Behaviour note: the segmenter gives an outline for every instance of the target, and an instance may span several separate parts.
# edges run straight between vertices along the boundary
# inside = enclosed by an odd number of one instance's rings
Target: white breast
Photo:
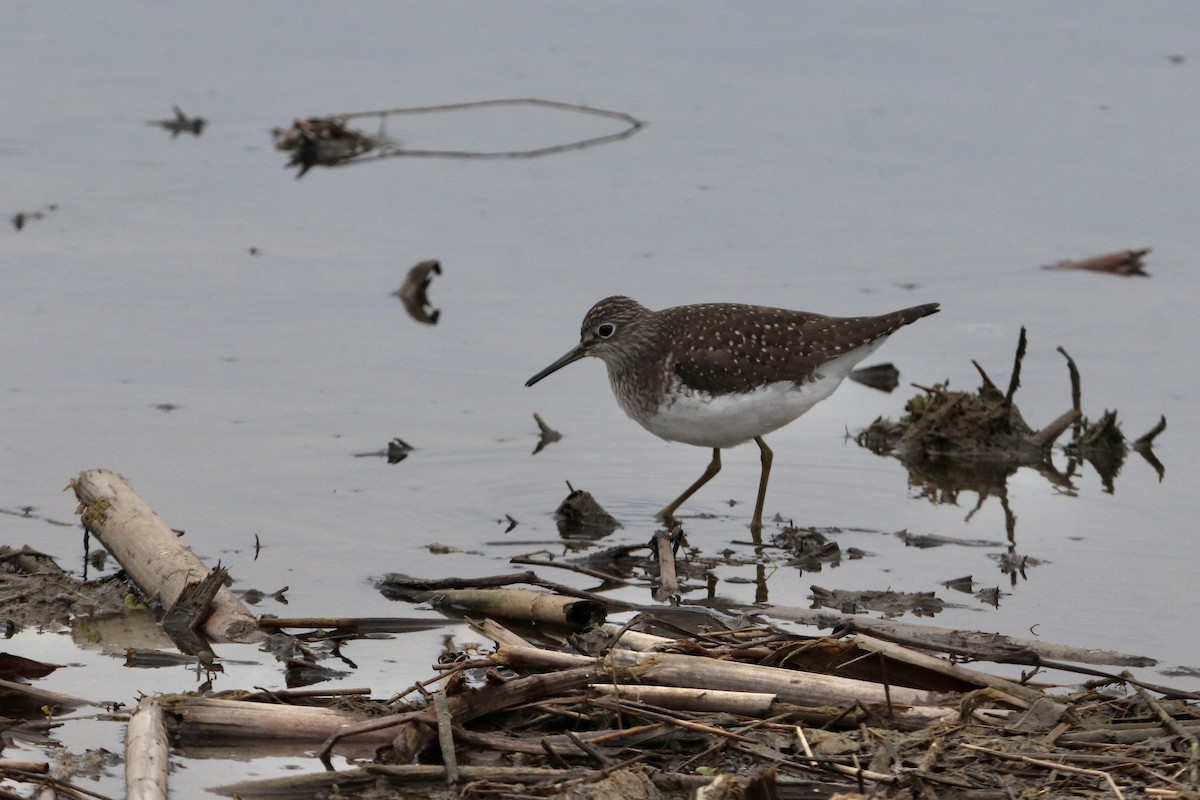
[[[811,379],[800,384],[790,381],[774,382],[747,393],[712,395],[683,388],[681,393],[668,397],[651,417],[625,408],[626,412],[647,430],[664,439],[703,447],[726,448],[735,446],[778,429],[791,422],[831,395],[856,364],[880,346],[886,337],[882,337],[867,345],[823,364]]]

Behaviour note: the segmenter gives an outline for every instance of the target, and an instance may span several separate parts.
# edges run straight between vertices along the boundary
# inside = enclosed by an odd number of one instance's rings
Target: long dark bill
[[[527,387],[531,386],[556,371],[584,357],[587,353],[582,344],[580,344],[529,379],[524,385]]]

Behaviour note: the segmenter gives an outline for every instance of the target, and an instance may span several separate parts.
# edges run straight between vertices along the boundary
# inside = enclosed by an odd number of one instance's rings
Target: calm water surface
[[[69,520],[75,503],[59,489],[83,468],[115,468],[204,558],[229,565],[241,588],[290,588],[287,607],[266,601],[261,610],[284,615],[421,614],[380,598],[369,579],[392,570],[433,577],[506,573],[509,557],[543,548],[563,552],[551,514],[570,482],[593,493],[625,525],[605,543],[645,542],[654,512],[702,472],[706,451],[658,441],[620,414],[598,361],[579,363],[530,390],[522,382],[575,343],[582,314],[604,295],[626,293],[653,307],[712,300],[759,302],[838,314],[876,313],[936,300],[944,311],[896,334],[873,359],[899,365],[904,388],[889,396],[853,384],[769,441],[777,454],[766,510],[802,524],[854,529],[838,539],[872,554],[814,574],[780,566],[766,584],[771,602],[807,606],[809,587],[933,591],[954,604],[934,622],[1147,654],[1166,667],[1199,665],[1194,488],[1200,476],[1197,291],[1200,92],[1200,6],[1103,2],[1019,7],[1006,4],[685,4],[564,6],[560,4],[148,6],[140,3],[11,5],[0,33],[0,67],[13,76],[0,120],[0,213],[58,208],[20,231],[0,229],[4,282],[0,306],[0,506]],[[976,387],[975,359],[1004,384],[1020,325],[1031,337],[1017,403],[1036,427],[1070,407],[1063,345],[1081,367],[1086,414],[1114,407],[1131,437],[1168,418],[1157,448],[1165,479],[1132,455],[1110,495],[1087,469],[1068,495],[1026,469],[1008,482],[1018,551],[1044,561],[1013,586],[995,563],[1002,548],[905,549],[893,531],[1004,541],[1000,502],[964,494],[954,507],[920,500],[901,466],[844,440],[879,415],[900,416],[911,382]],[[395,160],[292,177],[268,132],[300,116],[497,98],[538,97],[624,111],[649,123],[631,140],[531,161]],[[516,109],[389,123],[388,133],[412,148],[526,149],[611,131],[605,121]],[[23,633],[6,650],[82,666],[41,682],[50,688],[130,702],[141,692],[194,689],[198,678],[186,670],[130,672],[61,636]],[[722,474],[684,507],[690,543],[709,556],[746,537],[759,468],[756,448],[728,451]],[[361,669],[344,680],[384,696],[427,676],[441,641],[437,632],[352,647]],[[78,530],[0,514],[0,543],[33,545],[74,568],[82,558]],[[1046,262],[1148,245],[1150,279],[1038,270]],[[442,322],[420,327],[390,295],[411,265],[432,257],[445,266],[430,290]],[[282,672],[267,657],[219,676],[216,689],[282,685]],[[172,103],[211,120],[202,137],[172,137],[143,121],[169,116]],[[963,574],[1004,590],[998,610],[939,585]],[[115,725],[64,728],[68,746],[120,748]],[[396,435],[418,448],[397,466],[353,454],[378,449]],[[536,457],[534,410],[566,436]],[[722,581],[721,596],[750,603],[755,587]],[[1200,681],[1145,670],[1146,678],[1197,689]],[[752,568],[727,567],[722,579],[753,577]],[[648,591],[629,588],[621,597],[649,603]]]

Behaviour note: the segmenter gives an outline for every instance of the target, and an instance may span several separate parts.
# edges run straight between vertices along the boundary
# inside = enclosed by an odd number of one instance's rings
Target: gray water
[[[766,510],[805,525],[843,527],[838,542],[873,554],[814,574],[779,565],[767,582],[770,602],[806,606],[809,587],[933,591],[954,604],[933,622],[1144,654],[1169,667],[1198,664],[1194,487],[1200,477],[1196,367],[1199,229],[1200,7],[1187,3],[632,4],[117,4],[9,4],[0,33],[0,68],[8,78],[0,124],[0,213],[56,208],[20,230],[0,227],[0,507],[70,521],[75,501],[60,488],[83,468],[115,468],[202,557],[229,565],[240,588],[289,589],[287,607],[266,600],[259,610],[280,615],[421,615],[377,595],[369,579],[394,570],[435,578],[509,572],[509,557],[541,549],[564,552],[551,514],[571,483],[592,492],[624,525],[605,544],[647,541],[656,511],[702,472],[708,452],[657,440],[620,413],[598,361],[579,363],[528,390],[523,381],[576,343],[581,316],[601,296],[628,293],[652,308],[711,300],[761,303],[852,316],[938,300],[944,311],[899,332],[871,360],[898,364],[903,386],[890,396],[848,382],[834,397],[768,440],[777,455]],[[1085,414],[1115,408],[1132,438],[1168,418],[1156,448],[1165,479],[1133,454],[1109,494],[1088,468],[1067,493],[1025,469],[1008,481],[1018,551],[1045,561],[1012,586],[994,559],[1004,548],[905,548],[893,531],[1004,541],[1004,515],[996,498],[936,506],[916,496],[901,466],[844,440],[879,416],[900,416],[912,383],[976,387],[975,358],[1004,386],[1020,326],[1031,339],[1017,402],[1035,428],[1071,405],[1062,345],[1080,365]],[[509,97],[537,97],[622,111],[649,123],[626,141],[536,160],[403,159],[312,172],[296,181],[269,132],[303,116]],[[613,131],[610,122],[514,107],[390,122],[386,134],[417,149],[525,150]],[[55,634],[24,633],[5,648],[22,656],[79,664],[40,682],[50,688],[130,703],[141,692],[194,689],[194,672],[128,670]],[[753,446],[726,452],[723,472],[682,509],[690,542],[708,556],[747,538],[759,463]],[[438,631],[353,647],[360,670],[343,680],[384,696],[429,675],[441,641]],[[79,531],[0,514],[0,544],[30,544],[74,568],[81,560]],[[429,293],[443,316],[435,327],[417,325],[391,295],[411,265],[430,257],[444,264]],[[1038,269],[1042,263],[1149,246],[1148,279]],[[281,671],[268,659],[220,675],[216,689],[282,685]],[[118,725],[78,722],[60,735],[67,745],[120,747]],[[144,122],[169,116],[172,103],[211,122],[201,137],[171,135]],[[1003,591],[998,610],[939,585],[963,574]],[[719,567],[723,598],[751,603],[753,567]],[[418,448],[397,466],[353,454],[379,449],[395,435]],[[565,436],[536,457],[535,410]],[[243,765],[206,768],[200,786],[245,776]],[[1196,690],[1200,682],[1149,670],[1142,677]],[[617,595],[650,603],[643,588]]]

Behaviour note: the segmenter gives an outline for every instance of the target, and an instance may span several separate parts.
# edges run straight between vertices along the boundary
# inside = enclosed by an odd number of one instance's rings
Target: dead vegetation
[[[578,104],[534,98],[506,98],[430,106],[396,108],[377,111],[356,112],[298,119],[289,128],[273,130],[276,149],[291,154],[287,167],[298,167],[297,178],[303,177],[313,166],[334,167],[396,157],[475,159],[513,159],[534,158],[587,148],[628,138],[642,128],[646,123],[627,114]],[[386,135],[385,129],[389,120],[407,115],[453,113],[505,106],[538,108],[592,116],[619,122],[624,127],[617,132],[543,147],[508,151],[419,149],[407,147]],[[379,131],[373,135],[351,127],[351,122],[372,120],[378,123]]]
[[[131,717],[115,703],[102,718],[128,724],[124,762],[128,797],[165,798],[170,755],[202,757],[213,752],[314,758],[310,772],[214,788],[233,797],[431,797],[464,796],[606,798],[763,797],[993,798],[1090,797],[1196,798],[1200,780],[1200,696],[1104,669],[1106,665],[1152,666],[1144,657],[856,616],[864,610],[935,615],[943,602],[932,594],[842,592],[813,587],[814,608],[662,606],[647,610],[522,573],[470,580],[388,577],[378,588],[392,599],[427,605],[467,621],[491,645],[448,642],[428,678],[406,688],[211,692],[144,697]],[[90,469],[71,481],[84,527],[125,567],[137,592],[159,610],[139,613],[162,638],[157,650],[127,651],[131,659],[179,650],[209,672],[222,669],[214,643],[259,643],[283,663],[289,687],[346,674],[321,664],[356,638],[430,625],[428,620],[335,618],[305,619],[256,618],[221,581],[223,570],[206,567],[115,472]],[[1006,469],[1044,461],[1055,437],[1024,424],[1014,402],[1024,337],[1007,393],[986,377],[976,395],[930,390],[899,435],[910,457],[991,457]],[[99,704],[95,699],[47,693],[28,683],[54,666],[8,661],[15,679],[0,679],[4,708],[27,710],[4,736],[33,732],[47,713]],[[678,598],[687,592],[682,530],[658,532],[650,545],[656,599]],[[1078,411],[1078,379],[1073,364],[1075,408],[1050,428],[1078,425],[1079,454],[1125,446],[1114,421],[1088,424]],[[806,567],[848,556],[823,534],[788,527],[776,541]],[[75,792],[66,758],[57,765],[0,762],[0,779]],[[587,493],[573,489],[560,516],[584,520],[611,520]],[[597,558],[582,562],[522,560],[596,576],[607,587],[623,581]],[[36,552],[0,554],[21,578],[54,571]],[[833,630],[829,635],[800,635],[777,626],[779,620]],[[1074,674],[1089,682],[1069,687],[1048,682]],[[614,566],[634,548],[606,550]],[[95,626],[93,637],[111,643],[117,638]],[[623,625],[607,621],[614,611],[631,615]],[[569,536],[603,537],[605,526]]]
[[[1063,348],[1057,349],[1067,360],[1072,390],[1072,407],[1038,430],[1027,424],[1015,402],[1028,339],[1022,327],[1007,390],[1001,390],[977,362],[972,362],[983,379],[976,392],[953,391],[946,384],[919,388],[924,392],[911,398],[905,408],[907,415],[896,422],[879,418],[855,438],[860,445],[880,454],[895,455],[910,469],[910,485],[922,487],[924,495],[937,502],[954,502],[960,490],[972,490],[983,498],[991,494],[1003,495],[1006,479],[1020,467],[1031,467],[1056,485],[1068,487],[1080,464],[1085,461],[1094,467],[1109,491],[1130,449],[1118,425],[1116,411],[1107,411],[1094,423],[1082,414],[1079,370]],[[1162,477],[1164,470],[1151,451],[1152,441],[1167,425],[1164,417],[1155,428],[1137,440],[1133,448],[1144,456]],[[1053,445],[1066,430],[1073,429],[1071,440],[1062,450],[1069,458],[1066,470],[1059,470],[1052,461]]]

